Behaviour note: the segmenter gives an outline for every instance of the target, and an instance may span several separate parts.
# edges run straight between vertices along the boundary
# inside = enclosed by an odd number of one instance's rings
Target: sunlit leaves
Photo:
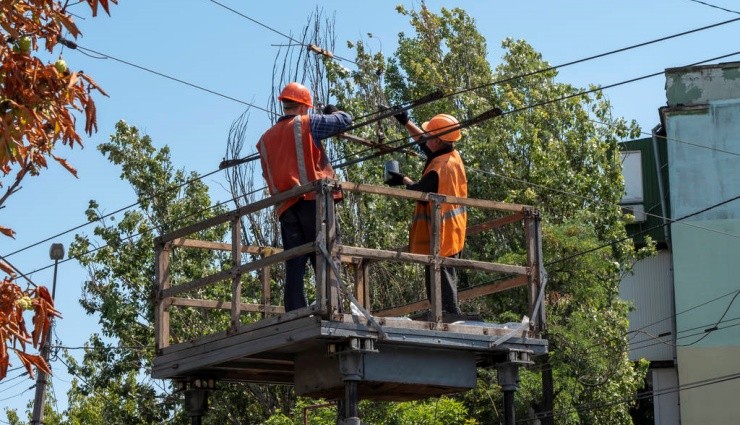
[[[85,118],[84,132],[90,134],[97,129],[95,104],[90,91],[97,90],[105,94],[92,78],[80,72],[72,72],[41,61],[35,54],[41,42],[49,53],[53,52],[61,33],[67,33],[74,38],[81,34],[66,6],[70,3],[51,0],[1,0],[0,5],[0,188],[4,187],[5,193],[0,196],[0,207],[13,194],[25,176],[38,174],[48,166],[47,158],[51,157],[76,177],[76,170],[64,159],[53,153],[59,143],[70,147],[81,146],[82,140],[75,126],[74,112],[82,113]],[[36,348],[45,343],[53,316],[59,316],[47,291],[43,286],[24,292],[9,278],[2,280],[0,317],[0,380],[5,376],[9,362],[8,347],[12,346],[22,363],[33,377],[32,366],[50,374],[49,366],[42,357],[25,352],[25,342],[32,342]],[[26,330],[21,305],[27,304],[24,299],[29,299],[34,311],[32,333]],[[118,0],[86,0],[95,16],[99,5],[109,14],[109,5]],[[6,262],[0,261],[0,270],[12,277],[15,272]],[[14,237],[13,230],[0,225],[0,235]],[[15,169],[10,185],[4,181]]]
[[[47,363],[42,357],[26,353],[26,344],[31,344],[37,348],[41,347],[45,342],[54,317],[60,317],[59,312],[54,309],[53,301],[47,289],[41,286],[29,291],[23,291],[12,281],[6,278],[0,281],[0,342],[0,381],[6,376],[10,361],[10,352],[14,352],[28,372],[30,377],[34,377],[33,366],[46,373],[51,372]],[[32,322],[34,327],[30,333],[27,328],[24,313],[28,310],[33,310]]]
[[[624,220],[618,204],[624,192],[617,143],[637,133],[637,125],[612,116],[610,103],[602,91],[582,94],[596,87],[580,88],[557,80],[559,72],[525,41],[508,38],[501,42],[502,56],[495,66],[489,64],[486,42],[476,28],[474,20],[461,9],[441,9],[437,15],[422,4],[418,10],[396,9],[408,17],[414,34],[400,33],[398,51],[388,61],[384,90],[391,104],[408,103],[439,88],[449,95],[444,99],[412,109],[412,118],[419,123],[438,113],[449,113],[463,120],[496,106],[504,110],[504,115],[464,129],[464,138],[455,145],[466,163],[470,197],[534,205],[543,216],[545,259],[549,275],[547,300],[551,358],[556,378],[556,408],[565,418],[562,423],[628,423],[627,405],[618,404],[602,411],[582,413],[572,409],[579,403],[600,402],[632,395],[641,384],[645,368],[634,366],[626,357],[627,305],[618,299],[619,278],[636,257],[631,241],[625,237]],[[463,256],[491,260],[521,261],[523,249],[520,228],[486,233],[484,237],[468,238]],[[527,296],[514,291],[503,295],[487,297],[465,307],[479,309],[483,315],[501,321],[515,317]],[[362,229],[368,242],[383,246],[388,234],[403,234],[403,228],[389,230],[385,221],[382,234],[373,233],[373,216],[397,218],[400,210],[379,202],[361,204],[366,224]],[[538,376],[532,374],[523,376],[524,385],[518,399],[523,414],[542,397]],[[381,161],[369,160],[347,172],[351,176],[373,182]],[[418,177],[420,159],[394,154],[406,174]],[[357,116],[368,112],[361,107],[373,102],[357,90],[346,93],[347,104],[360,106]],[[389,284],[386,297],[409,295]],[[386,126],[388,138],[404,135],[392,124]],[[360,67],[355,74],[367,74],[370,70]],[[367,56],[361,47],[357,49],[358,57]],[[472,211],[468,221],[479,219]]]

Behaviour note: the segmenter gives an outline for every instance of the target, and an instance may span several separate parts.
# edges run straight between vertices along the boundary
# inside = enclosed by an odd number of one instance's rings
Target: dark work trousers
[[[457,285],[458,281],[455,267],[440,267],[442,304],[442,308],[444,312],[452,314],[461,314],[458,304]],[[431,303],[431,279],[432,267],[427,265],[425,272],[426,294]],[[460,258],[461,252],[448,256],[450,258]]]
[[[284,251],[316,240],[316,200],[300,200],[284,212],[279,218],[281,226],[281,234]],[[304,284],[304,279],[307,263],[309,259],[315,273],[316,267],[316,255],[312,253],[286,260],[286,275],[284,293],[284,304],[286,312],[307,306]],[[337,222],[336,227],[337,240],[339,240],[339,227]]]

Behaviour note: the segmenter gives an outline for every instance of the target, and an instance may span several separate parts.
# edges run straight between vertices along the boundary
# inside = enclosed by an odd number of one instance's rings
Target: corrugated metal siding
[[[645,259],[635,264],[634,274],[625,276],[622,280],[620,286],[620,297],[633,303],[635,310],[629,313],[630,329],[629,339],[630,345],[629,359],[634,360],[644,358],[651,361],[673,361],[675,356],[674,337],[674,311],[673,286],[671,268],[671,254],[666,250],[661,250],[656,256]]]

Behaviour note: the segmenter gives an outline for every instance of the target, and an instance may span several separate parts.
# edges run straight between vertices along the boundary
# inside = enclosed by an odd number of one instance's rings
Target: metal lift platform
[[[547,352],[547,340],[529,337],[529,331],[506,326],[480,322],[435,323],[398,318],[378,318],[385,337],[379,340],[379,332],[362,317],[346,314],[334,314],[329,321],[315,315],[287,320],[279,316],[242,326],[234,333],[223,332],[196,340],[166,347],[154,362],[152,377],[160,379],[187,379],[195,377],[227,381],[295,385],[296,394],[318,398],[335,399],[344,397],[346,377],[352,374],[357,381],[359,398],[366,399],[402,401],[459,392],[475,387],[477,368],[508,362],[526,365],[531,363],[531,358]]]
[[[460,392],[476,387],[477,367],[497,367],[499,380],[511,410],[518,379],[518,366],[532,364],[534,357],[547,353],[547,341],[541,337],[545,321],[544,301],[545,275],[542,261],[539,213],[530,206],[448,196],[360,184],[322,180],[246,205],[235,210],[160,236],[156,241],[155,335],[156,350],[151,377],[180,383],[194,424],[206,411],[208,392],[220,381],[293,385],[298,395],[342,401],[346,424],[359,424],[357,404],[360,399],[403,401]],[[432,203],[430,255],[410,253],[404,248],[380,249],[343,245],[336,236],[333,194],[337,189],[369,196],[390,196],[413,202]],[[524,234],[525,264],[508,264],[439,256],[440,204],[449,203],[499,212],[497,216],[468,227],[467,236],[504,226],[519,223]],[[442,310],[440,267],[460,267],[504,277],[487,284],[459,291],[460,302],[526,285],[527,311],[522,313],[522,323],[495,324],[447,317]],[[242,217],[312,191],[317,192],[317,241],[284,251],[276,248],[242,245]],[[430,297],[401,306],[380,308],[371,301],[371,265],[383,262],[402,262],[430,267]],[[271,302],[270,287],[274,283],[273,268],[287,259],[312,253],[317,256],[314,285],[316,304],[289,312]],[[172,281],[169,268],[175,249],[202,249],[231,251],[231,267],[187,282]],[[230,326],[219,332],[184,338],[179,329],[170,325],[170,311],[179,308],[230,311]],[[193,239],[193,235],[222,224],[231,223],[231,243]],[[226,283],[230,288],[230,299],[207,299],[198,295],[202,289]],[[243,284],[258,285],[260,292],[258,303],[243,302]],[[425,320],[412,320],[405,316],[423,310]],[[341,275],[354,276],[348,284],[339,279]]]

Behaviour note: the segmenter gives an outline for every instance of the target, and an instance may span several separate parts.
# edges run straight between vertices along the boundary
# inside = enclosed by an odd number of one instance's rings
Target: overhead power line
[[[326,51],[312,44],[306,44],[263,23],[242,13],[219,2],[214,0],[209,0],[209,1],[246,19],[291,41],[316,53],[323,54],[327,56],[352,63],[356,65],[358,64],[351,60],[336,55],[332,52],[329,56]]]
[[[269,110],[239,99],[204,87],[151,69],[122,59],[87,48],[77,44],[76,42],[59,37],[59,43],[71,49],[76,49],[80,51],[92,53],[98,55],[97,59],[110,59],[127,65],[182,84],[204,91],[235,102],[261,110],[270,114],[274,113]]]
[[[555,411],[543,412],[538,417],[539,420],[545,417],[556,417],[568,415],[574,413],[592,411],[620,404],[630,403],[636,401],[693,389],[714,385],[734,380],[740,378],[740,372],[738,372],[686,383],[658,390],[651,390],[637,393],[635,396],[619,398],[614,399],[610,401],[590,403],[577,405],[572,408],[565,409],[561,412],[553,412]],[[524,423],[532,421],[528,418],[524,418],[516,421],[518,423]]]
[[[740,12],[726,8],[714,5],[704,1],[698,0],[688,0],[690,1],[704,5],[713,8],[717,9],[736,14],[740,14]]]
[[[640,80],[663,74],[661,71],[644,76],[635,78],[589,90],[580,91],[573,94],[537,103],[512,110],[488,115],[482,119],[488,119],[498,116],[521,112],[527,110],[584,95]],[[399,146],[393,147],[396,143],[408,140],[405,137],[380,144],[376,147],[359,152],[365,153],[378,148],[388,148],[360,158],[336,164],[336,159],[333,163],[337,169],[396,151],[399,151],[415,145],[420,141],[409,142]],[[724,55],[691,64],[695,65],[720,59],[737,55],[740,51]],[[479,123],[482,116],[487,114],[482,115],[460,123],[460,127],[467,126]],[[237,160],[240,162],[245,162],[255,160],[259,158],[256,153],[247,157],[247,161]],[[35,270],[29,274],[44,270],[54,265],[51,264]],[[89,253],[103,248],[101,246],[88,252]],[[215,170],[206,175],[209,175],[219,171]],[[230,202],[237,198],[233,198],[224,202]],[[251,193],[255,193],[262,189],[258,189]],[[62,261],[64,262],[73,258],[69,258]],[[436,95],[426,97],[435,98]],[[656,227],[664,226],[662,224]],[[132,205],[138,205],[138,203]]]

